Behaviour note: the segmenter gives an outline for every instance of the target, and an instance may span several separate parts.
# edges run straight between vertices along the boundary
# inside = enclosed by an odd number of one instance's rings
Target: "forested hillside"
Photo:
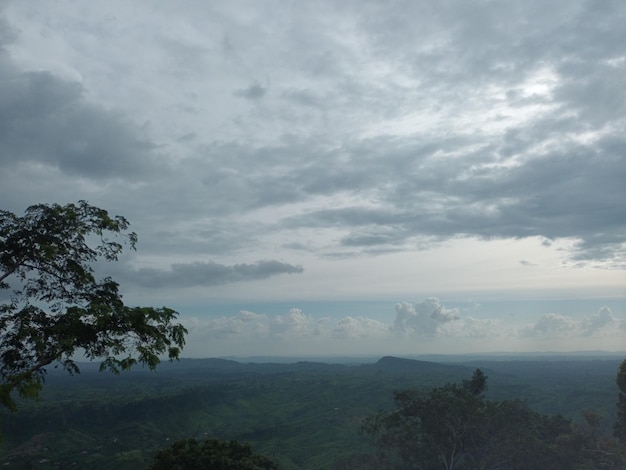
[[[544,414],[560,413],[582,423],[582,411],[595,410],[600,417],[597,431],[609,436],[614,421],[617,392],[615,377],[620,360],[615,358],[559,358],[524,360],[477,360],[461,363],[441,363],[386,357],[374,363],[345,365],[309,362],[253,364],[220,359],[186,360],[164,365],[156,373],[141,369],[118,376],[98,373],[95,368],[85,364],[80,375],[70,377],[51,370],[41,400],[21,402],[18,413],[3,411],[0,417],[4,437],[0,462],[12,468],[146,468],[156,451],[182,439],[234,439],[251,445],[254,450],[272,458],[284,469],[320,469],[337,468],[372,450],[372,437],[362,432],[362,422],[382,410],[394,410],[394,390],[414,389],[423,390],[466,380],[478,366],[488,378],[487,400],[525,399],[531,409]]]

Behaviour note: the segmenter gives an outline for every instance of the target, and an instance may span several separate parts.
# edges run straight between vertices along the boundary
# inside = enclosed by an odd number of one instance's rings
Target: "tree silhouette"
[[[28,208],[22,218],[7,211],[0,211],[0,289],[11,292],[0,306],[0,404],[15,410],[13,391],[24,397],[36,397],[42,388],[47,366],[58,361],[70,374],[80,372],[73,355],[79,352],[89,359],[102,359],[101,368],[118,373],[138,363],[154,368],[160,361],[159,356],[166,354],[171,359],[178,359],[187,331],[182,325],[173,323],[179,313],[169,308],[129,307],[124,304],[116,282],[110,278],[96,279],[92,265],[99,260],[116,261],[123,248],[123,242],[135,249],[137,235],[133,232],[125,233],[130,223],[121,216],[112,217],[104,210],[81,201],[77,204],[59,205],[35,205]]]

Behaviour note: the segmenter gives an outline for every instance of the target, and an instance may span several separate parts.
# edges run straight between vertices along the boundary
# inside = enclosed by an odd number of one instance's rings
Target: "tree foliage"
[[[467,450],[476,444],[477,430],[483,402],[482,397],[486,389],[486,378],[480,369],[476,369],[471,380],[464,381],[462,385],[450,384],[432,389],[426,394],[418,390],[412,389],[394,392],[394,396],[398,409],[390,413],[382,413],[366,421],[364,430],[376,436],[386,465],[391,468],[438,468],[451,469],[456,468],[459,460],[467,457]]]
[[[130,307],[125,305],[116,282],[109,277],[97,279],[92,265],[97,261],[116,261],[125,244],[135,249],[137,234],[128,231],[129,222],[121,216],[112,217],[104,210],[79,200],[78,204],[58,205],[35,205],[28,208],[22,218],[8,211],[0,211],[0,293],[5,295],[0,311],[0,403],[14,410],[13,391],[24,397],[35,397],[41,389],[48,365],[57,362],[70,373],[80,372],[73,356],[78,353],[91,360],[102,359],[101,368],[117,373],[139,363],[154,369],[159,362],[159,357],[166,354],[170,360],[178,358],[185,341],[186,328],[173,322],[179,314],[170,308]]]
[[[268,458],[254,453],[248,445],[235,441],[208,440],[201,442],[192,439],[175,442],[170,448],[159,451],[155,456],[149,470],[194,470],[198,469],[227,470],[272,470],[277,469],[278,465]]]
[[[614,430],[614,435],[624,443],[626,440],[626,359],[620,365],[617,372],[616,381],[619,390],[618,395],[618,400],[616,404],[617,408],[617,415]]]
[[[521,400],[487,401],[484,397],[488,378],[477,368],[470,380],[465,380],[460,384],[448,384],[425,391],[411,389],[395,393],[396,410],[379,414],[365,420],[363,430],[373,437],[379,450],[377,461],[372,468],[429,470],[434,469],[456,470],[465,469],[517,469],[521,470],[541,468],[562,469],[623,469],[624,461],[614,441],[599,439],[594,428],[600,421],[591,413],[586,417],[590,431],[584,431],[560,415],[546,416],[532,410]]]

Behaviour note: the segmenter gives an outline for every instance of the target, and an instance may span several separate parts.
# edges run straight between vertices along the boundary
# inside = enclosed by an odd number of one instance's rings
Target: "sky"
[[[128,303],[175,308],[190,332],[184,356],[435,354],[479,352],[626,350],[626,4],[623,0],[383,1],[191,1],[168,2],[0,0],[0,208],[20,214],[31,204],[85,201],[127,218],[140,239],[137,250],[98,270],[117,279]]]

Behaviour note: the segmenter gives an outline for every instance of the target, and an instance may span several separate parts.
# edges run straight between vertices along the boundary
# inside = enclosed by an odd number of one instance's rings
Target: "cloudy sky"
[[[138,251],[105,268],[119,280],[128,302],[176,308],[190,331],[187,355],[391,354],[503,351],[626,350],[626,4],[623,0],[387,1],[191,1],[4,1],[0,2],[0,198],[2,209],[20,213],[30,204],[84,200],[128,218],[139,237]]]

